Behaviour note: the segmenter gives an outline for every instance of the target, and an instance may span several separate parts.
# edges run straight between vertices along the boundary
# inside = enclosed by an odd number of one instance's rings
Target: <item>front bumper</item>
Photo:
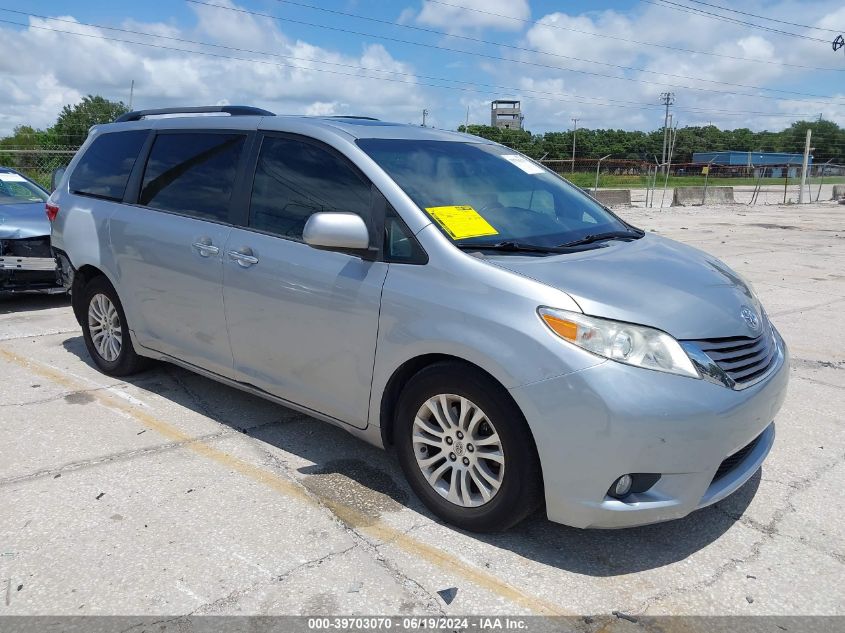
[[[50,248],[49,237],[14,240],[6,239],[0,241],[0,292],[42,291],[53,292],[63,292],[57,261]]]
[[[55,258],[4,256],[0,256],[0,271],[54,271],[58,268]]]
[[[740,392],[706,381],[641,369],[610,361],[568,375],[512,389],[511,393],[524,413],[534,435],[543,471],[548,519],[576,527],[615,528],[648,524],[682,517],[695,510],[721,500],[741,487],[759,468],[774,442],[774,419],[785,398],[788,381],[788,351],[780,336],[776,334],[779,349],[774,368],[765,380]],[[648,490],[619,500],[606,495],[610,486],[619,476],[629,473],[660,473],[660,479]],[[722,462],[735,453],[739,457],[728,471],[715,478]]]

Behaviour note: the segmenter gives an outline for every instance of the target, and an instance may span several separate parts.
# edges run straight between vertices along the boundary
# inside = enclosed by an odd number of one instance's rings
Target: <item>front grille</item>
[[[740,387],[753,381],[767,372],[775,360],[777,351],[773,333],[768,322],[764,321],[763,326],[765,333],[755,338],[745,337],[734,337],[698,340],[693,342],[723,371]]]
[[[738,465],[742,463],[755,447],[759,441],[761,436],[758,436],[747,445],[725,459],[720,465],[712,481],[715,482],[733,471]]]

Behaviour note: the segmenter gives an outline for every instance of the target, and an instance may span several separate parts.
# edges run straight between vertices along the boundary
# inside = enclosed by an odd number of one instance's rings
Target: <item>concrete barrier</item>
[[[701,205],[703,197],[705,194],[703,186],[694,186],[692,187],[678,187],[674,189],[672,206],[692,206]],[[727,186],[707,187],[704,204],[734,204],[735,202],[733,187]]]
[[[631,205],[631,189],[605,189],[591,193],[595,198],[603,204],[609,207],[623,205]]]
[[[839,200],[845,198],[845,185],[833,185],[833,192],[832,199]]]

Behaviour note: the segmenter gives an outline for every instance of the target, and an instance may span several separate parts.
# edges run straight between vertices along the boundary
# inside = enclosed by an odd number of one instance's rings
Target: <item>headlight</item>
[[[541,307],[537,312],[550,329],[560,337],[590,352],[612,360],[648,369],[677,374],[697,378],[701,377],[689,357],[674,338],[663,332],[652,328],[615,321],[590,317],[579,313],[551,308]]]

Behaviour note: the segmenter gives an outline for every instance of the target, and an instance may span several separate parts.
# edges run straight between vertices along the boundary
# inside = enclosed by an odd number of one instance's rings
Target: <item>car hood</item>
[[[663,237],[647,233],[644,237],[630,242],[610,241],[602,248],[576,253],[548,257],[498,256],[487,258],[490,263],[552,286],[569,294],[578,304],[585,314],[655,327],[679,339],[694,339],[758,335],[762,308],[751,290],[739,276],[721,261],[697,249]],[[744,307],[752,308],[758,319],[757,330],[752,329],[739,314]]]
[[[45,214],[43,202],[31,203],[25,203],[0,205],[0,239],[19,239],[50,235],[50,224]]]

